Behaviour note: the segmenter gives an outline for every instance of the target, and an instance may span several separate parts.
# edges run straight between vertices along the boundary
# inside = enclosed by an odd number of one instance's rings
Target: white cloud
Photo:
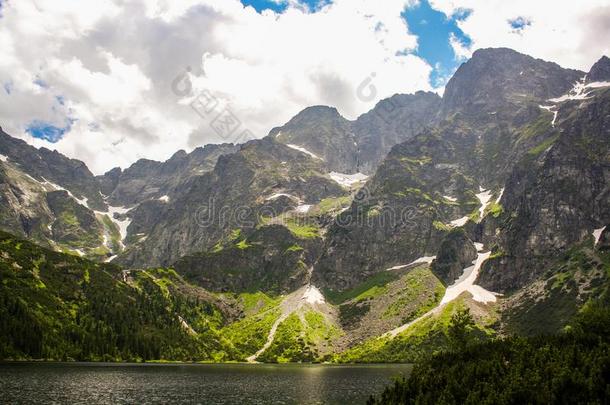
[[[433,7],[442,11],[449,16],[460,9],[469,9],[473,12],[464,20],[458,23],[461,30],[473,40],[470,50],[489,47],[508,47],[533,56],[558,63],[563,66],[587,71],[602,55],[610,53],[610,6],[607,0],[584,0],[580,2],[548,0],[516,0],[512,1],[496,0],[429,0]],[[521,30],[514,30],[507,22],[520,17],[532,23]],[[458,55],[467,55],[467,51],[451,43]]]
[[[454,53],[456,58],[459,60],[470,58],[472,53],[472,48],[467,46],[460,41],[454,33],[450,33],[449,41]]]
[[[336,0],[313,13],[293,0],[280,1],[289,5],[282,15],[268,10],[261,14],[235,0],[101,0],[93,2],[66,0],[20,0],[3,3],[0,30],[0,106],[0,123],[6,131],[36,145],[57,149],[66,155],[84,160],[96,174],[118,165],[125,167],[140,157],[163,160],[180,148],[189,149],[206,143],[226,141],[210,128],[210,117],[201,118],[188,104],[194,97],[180,97],[172,92],[172,81],[189,67],[194,94],[204,89],[221,98],[245,127],[261,138],[274,126],[281,125],[306,106],[317,104],[332,105],[350,119],[370,109],[377,100],[394,94],[430,89],[429,76],[432,67],[413,54],[418,39],[410,33],[400,13],[415,0]],[[432,2],[449,15],[461,7],[475,10],[460,26],[473,40],[473,47],[468,50],[454,38],[450,42],[458,57],[467,57],[473,48],[503,45],[568,66],[585,69],[607,49],[608,9],[603,0],[582,2],[577,7],[567,2],[453,0],[448,2]],[[70,131],[56,145],[32,138],[24,130],[35,119],[64,128],[68,118],[75,119]],[[519,34],[513,33],[506,20],[522,16],[533,22]],[[372,97],[356,97],[359,85]],[[45,83],[44,88],[34,82],[37,78]],[[376,91],[370,92],[369,78]]]
[[[428,78],[431,68],[424,60],[407,54],[416,47],[416,38],[409,34],[401,13],[407,3],[403,0],[389,0],[382,3],[360,0],[338,0],[313,14],[292,0],[283,15],[267,11],[260,14],[236,0],[145,0],[85,2],[47,0],[34,2],[25,0],[6,3],[3,7],[0,41],[4,54],[0,64],[0,81],[13,84],[11,94],[0,93],[0,102],[11,107],[0,110],[0,123],[7,132],[21,137],[38,146],[44,145],[85,161],[94,172],[99,173],[119,164],[124,167],[141,157],[164,160],[180,148],[188,149],[201,144],[224,141],[188,105],[189,97],[178,97],[171,90],[171,82],[189,66],[195,95],[204,88],[223,100],[242,123],[260,138],[274,126],[281,125],[302,109],[313,104],[335,105],[347,118],[353,118],[371,108],[377,100],[395,93],[429,89]],[[41,120],[62,127],[69,116],[75,120],[70,132],[54,145],[31,137],[24,130],[32,120]],[[374,72],[375,98],[360,101],[356,95],[356,88]],[[44,89],[32,82],[37,76],[47,84]],[[62,106],[55,96],[62,96],[66,103]]]

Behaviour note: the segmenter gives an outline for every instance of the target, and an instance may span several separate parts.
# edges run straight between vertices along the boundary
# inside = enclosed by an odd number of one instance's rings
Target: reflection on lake
[[[379,393],[396,376],[407,375],[413,366],[407,365],[333,365],[201,364],[126,364],[104,363],[1,363],[0,368],[0,403],[190,403],[213,404],[350,404],[365,403],[370,394]]]

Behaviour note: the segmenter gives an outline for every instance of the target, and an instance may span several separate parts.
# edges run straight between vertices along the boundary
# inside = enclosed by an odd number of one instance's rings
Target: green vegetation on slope
[[[390,282],[397,279],[399,275],[392,272],[378,272],[352,289],[343,291],[336,291],[328,289],[323,290],[325,296],[332,304],[339,304],[352,299],[361,300],[381,294],[384,290],[385,286]]]
[[[184,311],[184,317],[194,320],[193,314],[209,312],[211,320],[219,317],[208,303],[197,302],[175,295],[166,295],[160,284],[144,282],[146,277],[141,276],[137,289],[121,281],[122,273],[115,265],[93,263],[87,260],[45,249],[5,233],[0,234],[0,359],[39,358],[61,360],[104,360],[108,361],[165,359],[178,360],[212,360],[214,352],[224,350],[218,338],[211,330],[190,334],[178,317],[179,311]]]
[[[608,373],[610,369],[610,308],[599,305],[589,305],[579,316],[573,327],[566,333],[560,335],[531,338],[527,339],[516,337],[469,345],[451,352],[439,353],[417,364],[409,378],[397,381],[377,398],[371,398],[368,404],[476,404],[483,403],[506,404],[529,403],[538,404],[561,403],[606,403],[610,395],[610,385],[608,381]]]
[[[324,315],[316,311],[310,310],[305,311],[299,311],[291,314],[279,325],[274,340],[270,346],[257,360],[261,361],[275,363],[298,362],[307,362],[320,361],[323,354],[318,349],[332,344],[332,341],[341,335],[341,331],[327,320]]]
[[[438,305],[444,295],[445,289],[441,282],[436,279],[427,266],[420,266],[410,271],[405,277],[405,287],[400,297],[389,306],[382,316],[386,317],[401,316],[401,323],[406,323],[424,314]],[[435,287],[431,294],[428,294],[428,278],[434,277],[435,281]],[[409,309],[412,305],[411,304],[419,301],[419,305],[415,308]]]
[[[240,294],[244,309],[245,316],[237,321],[227,326],[220,331],[224,339],[226,339],[234,350],[235,359],[243,361],[248,357],[258,351],[265,343],[273,324],[281,316],[281,310],[279,306],[283,297],[272,298],[263,293],[248,293]]]
[[[462,295],[457,299],[444,305],[438,313],[431,314],[415,323],[394,338],[388,336],[374,337],[342,353],[335,358],[339,362],[363,363],[376,362],[413,362],[440,349],[449,347],[450,340],[448,336],[448,330],[453,315],[468,308],[466,298]],[[487,339],[494,332],[486,326],[486,322],[480,320],[473,325],[471,332],[474,339]]]
[[[540,279],[530,285],[522,292],[508,298],[502,316],[503,328],[511,335],[533,336],[540,333],[549,334],[556,334],[577,315],[579,308],[589,300],[598,299],[608,293],[610,272],[610,251],[593,249],[592,242],[587,242],[569,249],[552,265],[545,272]]]

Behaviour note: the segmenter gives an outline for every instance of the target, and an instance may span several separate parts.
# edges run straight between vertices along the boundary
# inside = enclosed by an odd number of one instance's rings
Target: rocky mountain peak
[[[507,48],[490,48],[475,50],[471,59],[461,65],[447,84],[443,98],[442,115],[446,116],[458,111],[475,114],[482,112],[486,114],[496,112],[503,107],[523,102],[526,98],[536,102],[541,101],[564,94],[572,87],[574,82],[581,79],[585,72],[569,69],[565,69],[554,63],[545,61],[528,56]]]
[[[323,123],[332,123],[334,122],[343,124],[349,121],[342,116],[341,115],[336,108],[322,105],[318,105],[316,106],[312,106],[305,108],[284,125],[284,128],[299,128],[305,126],[310,127],[314,125],[319,125]]]
[[[610,58],[604,55],[592,66],[588,74],[586,79],[587,83],[595,82],[610,81]]]
[[[181,160],[187,157],[187,152],[181,149],[182,150],[179,150],[172,155],[169,160]]]

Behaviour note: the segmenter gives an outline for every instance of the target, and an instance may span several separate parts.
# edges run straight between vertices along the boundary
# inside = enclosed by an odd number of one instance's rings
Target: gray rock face
[[[52,239],[59,243],[80,248],[89,248],[94,249],[102,244],[103,226],[97,220],[94,213],[70,197],[66,191],[54,191],[46,194],[47,203],[55,218],[50,227],[52,231]]]
[[[410,139],[435,124],[441,99],[436,93],[420,91],[410,95],[398,94],[380,101],[372,110],[360,116],[352,125],[357,136],[358,152],[358,170],[364,173],[374,173],[378,166],[393,146]]]
[[[557,135],[548,142],[532,150],[519,161],[506,184],[506,189],[502,202],[505,211],[504,223],[500,225],[498,247],[499,257],[488,262],[481,273],[481,284],[496,291],[510,291],[522,287],[541,274],[545,266],[571,247],[591,237],[592,230],[599,228],[610,221],[610,187],[608,182],[610,178],[610,90],[606,88],[598,91],[587,100],[573,106],[568,118],[562,122]]]
[[[595,82],[599,82],[610,81],[610,59],[606,56],[604,56],[594,64],[587,75],[586,82],[588,83]]]
[[[435,260],[432,264],[431,268],[435,275],[447,285],[450,285],[462,275],[464,269],[472,265],[473,260],[477,259],[477,252],[472,242],[466,235],[463,229],[458,228],[449,232],[441,244]]]
[[[273,129],[269,136],[280,142],[302,147],[320,157],[330,169],[344,173],[353,173],[357,171],[357,147],[355,135],[353,132],[351,122],[342,117],[335,108],[323,106],[313,106],[303,110],[282,127]]]
[[[460,66],[454,75],[447,84],[443,97],[441,113],[445,117],[456,112],[462,112],[468,114],[494,113],[502,115],[503,110],[510,109],[519,109],[530,100],[546,100],[553,97],[557,97],[567,92],[575,82],[583,77],[586,73],[575,70],[562,68],[556,64],[531,57],[506,48],[491,48],[476,50],[470,60]]]
[[[144,159],[139,160],[124,171],[116,168],[101,176],[97,176],[111,205],[130,206],[152,199],[157,199],[166,195],[173,199],[183,189],[188,187],[188,183],[193,177],[200,176],[212,170],[219,156],[232,153],[238,150],[237,146],[230,144],[208,145],[202,148],[197,148],[188,154],[182,150],[177,152],[168,160],[164,162],[160,162]]]

